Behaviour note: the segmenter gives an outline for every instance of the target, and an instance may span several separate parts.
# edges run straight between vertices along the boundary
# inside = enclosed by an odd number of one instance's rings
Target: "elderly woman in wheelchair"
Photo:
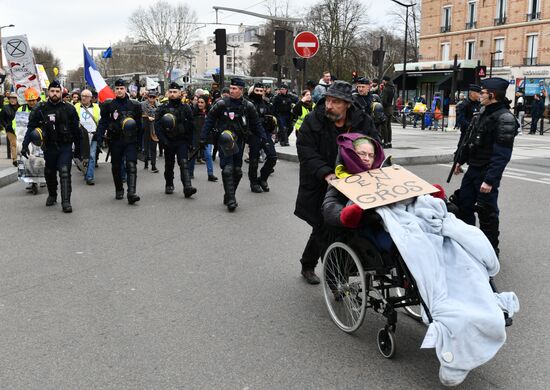
[[[428,330],[421,348],[435,348],[440,364],[440,381],[446,385],[457,385],[465,379],[469,371],[491,359],[506,340],[505,326],[511,323],[511,316],[520,309],[515,293],[498,293],[488,282],[499,270],[499,263],[492,247],[482,232],[475,227],[464,224],[447,211],[446,201],[443,190],[433,196],[427,195],[370,210],[363,210],[332,186],[327,191],[322,210],[325,224],[331,228],[331,243],[323,256],[322,279],[325,301],[331,318],[341,330],[350,333],[355,331],[362,325],[368,307],[386,317],[386,325],[377,332],[378,349],[386,359],[393,357],[396,351],[395,332],[397,320],[397,310],[401,308],[410,316],[428,325]],[[384,163],[384,151],[377,142],[360,134],[348,133],[338,136],[339,155],[335,174],[340,178],[381,167]]]

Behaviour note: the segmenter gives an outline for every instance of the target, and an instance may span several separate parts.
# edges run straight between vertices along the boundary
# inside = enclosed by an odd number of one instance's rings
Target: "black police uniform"
[[[45,165],[44,173],[49,194],[45,206],[50,206],[56,203],[57,197],[57,171],[60,178],[62,207],[64,212],[72,212],[70,200],[72,190],[71,181],[71,173],[72,157],[80,158],[81,134],[79,127],[79,117],[73,105],[68,103],[64,103],[61,98],[55,104],[49,99],[45,102],[39,103],[30,113],[27,130],[22,147],[22,155],[28,155],[28,147],[31,141],[31,134],[37,128],[42,129],[44,137],[44,144],[42,148],[44,153]],[[54,88],[61,88],[61,84],[54,80],[49,87]]]
[[[155,128],[160,142],[164,145],[165,157],[165,193],[172,194],[174,190],[174,169],[176,155],[180,171],[180,177],[183,184],[185,197],[188,198],[198,191],[192,186],[188,164],[188,151],[192,144],[192,140],[194,129],[194,124],[192,111],[189,105],[182,103],[181,98],[170,100],[159,107],[156,113]],[[172,86],[169,87],[180,89],[178,85]]]
[[[253,104],[249,101],[243,98],[237,99],[227,97],[218,100],[212,107],[207,116],[203,127],[201,131],[201,144],[205,145],[208,134],[215,128],[222,133],[227,130],[231,132],[236,144],[237,152],[231,154],[224,151],[226,145],[222,145],[222,139],[220,134],[220,164],[222,171],[223,184],[225,193],[224,198],[224,203],[227,207],[229,211],[234,211],[238,205],[235,196],[236,190],[242,177],[242,168],[244,145],[247,141],[250,134],[254,134],[266,143],[267,137],[260,121],[256,110]],[[232,84],[240,87],[244,87],[244,81],[233,79]]]
[[[457,116],[456,125],[460,128],[460,132],[461,132],[458,144],[460,146],[463,141],[474,115],[480,111],[481,106],[479,101],[473,101],[469,97],[457,105]],[[480,92],[480,87],[476,85],[473,85],[468,89],[473,91]]]
[[[122,199],[124,195],[123,181],[121,169],[124,157],[126,161],[127,181],[127,199],[129,204],[133,204],[141,199],[136,193],[137,171],[137,148],[140,143],[139,138],[142,133],[142,110],[140,105],[137,101],[131,100],[126,96],[122,98],[115,98],[109,102],[105,102],[101,107],[101,118],[99,122],[97,131],[98,137],[98,143],[101,143],[103,137],[107,137],[109,141],[109,148],[111,155],[111,167],[116,193],[116,199]],[[124,81],[118,80],[114,86],[125,86]]]
[[[292,126],[291,115],[292,105],[298,101],[297,97],[287,92],[286,94],[277,94],[273,99],[272,106],[273,104],[273,111],[277,117],[279,128],[279,138],[281,146],[288,146],[288,138],[292,131]]]
[[[373,97],[371,92],[370,92],[366,95],[360,95],[359,93],[355,93],[351,96],[353,96],[353,103],[357,108],[361,110],[366,114],[372,117],[372,109]]]
[[[511,158],[514,140],[518,126],[516,119],[505,102],[497,102],[484,107],[480,112],[478,121],[471,128],[472,133],[467,135],[466,149],[459,159],[458,164],[468,163],[468,169],[463,179],[458,194],[459,218],[471,225],[475,225],[476,220],[474,212],[478,213],[480,228],[486,235],[498,256],[499,232],[498,190],[504,169]],[[491,90],[505,90],[508,85],[508,81],[500,78],[491,78],[482,81],[482,87]],[[492,188],[489,193],[480,193],[481,183],[491,184]]]
[[[257,95],[253,93],[248,97],[255,107],[266,134],[267,138],[262,139],[254,133],[249,135],[248,141],[250,149],[249,152],[249,167],[248,174],[252,192],[259,193],[264,192],[268,192],[270,189],[268,185],[267,180],[277,162],[277,156],[274,143],[270,134],[274,134],[276,130],[273,114],[272,116],[271,108],[261,95]],[[258,178],[258,171],[260,152],[262,149],[266,155],[266,161],[260,171],[260,178]]]

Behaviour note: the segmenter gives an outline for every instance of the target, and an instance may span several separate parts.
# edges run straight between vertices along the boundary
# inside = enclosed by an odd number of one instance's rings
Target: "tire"
[[[334,242],[326,251],[323,259],[321,276],[325,301],[331,318],[338,327],[343,331],[347,333],[352,333],[360,327],[364,319],[365,315],[368,292],[363,267],[360,260],[354,251],[346,244],[339,242]]]
[[[378,332],[377,337],[377,342],[378,348],[380,352],[385,358],[389,359],[393,358],[396,352],[396,345],[394,333],[389,329],[385,328],[381,328]]]
[[[417,305],[406,306],[402,308],[406,314],[412,318],[417,321],[422,321],[421,309],[421,305],[419,304]],[[393,290],[395,295],[399,297],[403,297],[405,294],[405,289],[398,287]]]

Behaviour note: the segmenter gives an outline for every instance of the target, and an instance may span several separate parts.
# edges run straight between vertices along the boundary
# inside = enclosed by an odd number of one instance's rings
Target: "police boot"
[[[127,199],[129,204],[133,204],[139,201],[140,197],[136,195],[136,191],[137,171],[136,162],[131,161],[127,161],[126,165],[127,171],[127,186],[128,184],[127,193]]]
[[[222,176],[224,191],[225,191],[224,198],[224,203],[227,207],[230,212],[234,211],[238,206],[235,196],[235,190],[236,190],[234,178],[234,170],[232,166],[225,166],[222,171]]]
[[[174,190],[174,185],[173,183],[174,175],[173,168],[174,170],[173,162],[171,165],[168,160],[165,163],[164,179],[165,177],[165,194],[173,194]]]
[[[72,213],[72,207],[70,203],[70,199],[72,190],[71,181],[71,177],[70,170],[68,166],[63,166],[60,171],[61,197],[61,201],[62,209],[64,213]]]
[[[499,255],[499,218],[498,214],[494,208],[489,204],[478,202],[475,206],[475,210],[477,211],[479,219],[479,225],[480,229],[486,236],[493,247],[498,258]]]
[[[48,191],[48,195],[46,203],[46,206],[51,206],[55,204],[57,200],[57,179],[55,170],[50,169],[45,167],[45,178]]]
[[[250,182],[251,191],[254,193],[262,193],[263,191],[259,183],[257,172],[258,168],[259,160],[256,158],[249,160],[249,164],[248,175]]]
[[[276,156],[274,157],[267,157],[265,163],[260,172],[260,178],[259,183],[261,187],[264,192],[269,192],[270,190],[269,186],[268,185],[267,180],[269,176],[273,171],[274,166],[275,166],[277,161],[277,157]]]
[[[122,179],[120,166],[118,166],[112,165],[111,167],[113,179],[115,186],[115,199],[119,200],[123,199],[124,195],[123,181]]]
[[[183,159],[179,161],[179,162],[181,178],[184,188],[184,194],[185,198],[189,198],[190,197],[197,192],[197,189],[192,186],[191,180],[188,168],[188,163],[186,159]]]

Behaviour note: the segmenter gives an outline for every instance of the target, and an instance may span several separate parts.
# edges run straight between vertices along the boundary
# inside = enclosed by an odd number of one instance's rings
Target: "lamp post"
[[[403,107],[402,118],[402,122],[403,128],[406,128],[406,116],[404,108],[406,103],[405,102],[406,78],[407,53],[408,26],[408,22],[409,8],[415,6],[417,3],[406,4],[401,2],[397,0],[391,0],[395,3],[406,8],[405,23],[404,51],[403,71],[402,76],[402,103]]]
[[[235,66],[236,60],[235,53],[235,49],[241,47],[238,45],[233,45],[227,44],[227,46],[233,48],[233,75],[235,75]]]
[[[0,68],[3,68],[2,49],[1,40],[1,30],[4,28],[15,27],[15,25],[13,24],[8,25],[0,26]]]
[[[498,51],[492,52],[490,54],[490,66],[489,77],[492,77],[493,62],[494,54],[498,54],[503,52],[500,50],[496,50]]]

